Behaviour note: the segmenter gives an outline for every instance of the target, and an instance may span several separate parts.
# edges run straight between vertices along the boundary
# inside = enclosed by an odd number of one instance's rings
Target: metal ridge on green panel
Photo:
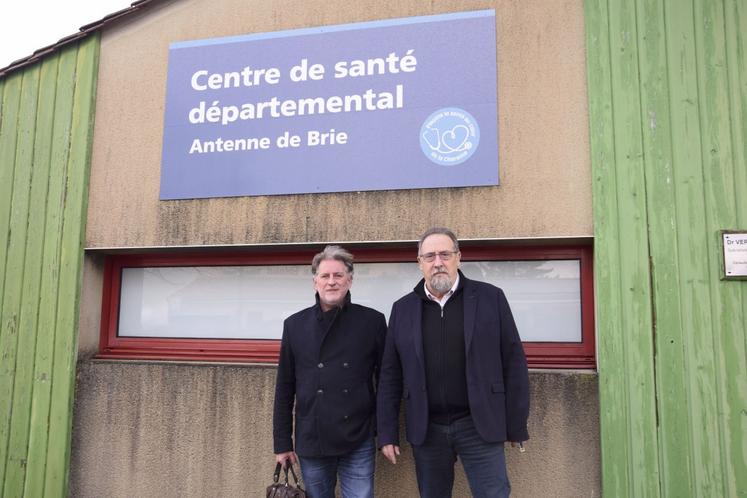
[[[627,462],[629,450],[625,443],[627,428],[627,419],[620,409],[626,405],[625,391],[616,387],[614,375],[606,375],[605,370],[613,372],[624,370],[621,341],[622,333],[619,320],[606,310],[620,300],[619,287],[612,283],[619,278],[619,266],[613,263],[619,258],[614,240],[617,232],[617,208],[615,178],[611,172],[614,165],[614,132],[612,128],[612,106],[609,43],[608,11],[606,2],[588,0],[585,5],[587,60],[588,71],[590,140],[593,187],[593,209],[595,240],[594,262],[595,294],[595,320],[597,332],[598,367],[599,371],[600,419],[602,460],[601,464],[603,489],[613,489],[622,496],[627,494],[628,486],[627,465],[614,465],[614,462]]]
[[[34,359],[37,342],[37,321],[40,303],[41,253],[44,243],[44,221],[50,166],[51,133],[54,105],[54,93],[57,67],[53,57],[37,66],[38,82],[36,93],[36,114],[33,132],[27,135],[32,142],[32,156],[30,184],[28,191],[28,208],[24,219],[27,226],[24,253],[24,263],[20,312],[18,320],[17,358],[15,368],[14,390],[8,452],[8,471],[9,477],[6,481],[5,494],[9,496],[22,496],[28,470],[28,450],[29,430],[33,384]],[[19,462],[19,468],[11,470],[10,465]]]
[[[14,161],[14,175],[12,184],[11,205],[8,227],[9,234],[6,258],[7,264],[1,305],[2,309],[0,325],[2,332],[0,339],[0,354],[6,366],[0,380],[0,396],[8,403],[6,424],[0,427],[0,461],[4,466],[3,496],[16,496],[20,494],[16,489],[22,485],[25,459],[11,448],[11,438],[14,418],[18,416],[14,411],[16,398],[24,396],[24,388],[17,389],[15,382],[18,362],[24,363],[24,356],[18,354],[19,321],[22,305],[22,291],[24,275],[26,251],[26,236],[28,227],[29,197],[33,155],[33,145],[38,88],[39,70],[38,64],[24,72],[20,92],[20,107],[17,125],[17,138]]]
[[[77,65],[77,77],[73,103],[71,141],[68,164],[60,259],[60,288],[72,290],[67,293],[60,293],[58,297],[53,378],[56,385],[52,392],[51,412],[59,416],[50,419],[47,468],[45,487],[45,496],[64,496],[67,492],[72,420],[72,410],[75,370],[80,289],[82,277],[83,242],[85,234],[85,224],[93,131],[93,124],[99,52],[99,36],[82,41],[78,54]]]
[[[691,488],[691,472],[682,473],[681,469],[690,469],[692,465],[689,432],[670,429],[678,427],[688,427],[690,418],[687,410],[681,410],[681,400],[686,397],[687,387],[682,335],[681,297],[677,290],[679,285],[679,261],[671,255],[678,253],[675,194],[672,125],[670,117],[668,69],[668,32],[664,17],[665,6],[660,2],[639,1],[639,30],[642,113],[643,149],[646,167],[646,198],[649,214],[648,233],[652,272],[651,282],[654,299],[656,358],[656,375],[660,484],[662,496],[687,496]],[[688,10],[683,6],[681,12]]]
[[[58,53],[54,59],[57,73],[54,85],[55,94],[53,120],[51,124],[51,142],[49,182],[47,196],[47,207],[43,226],[45,234],[43,252],[40,259],[42,268],[41,291],[42,300],[39,311],[37,341],[34,363],[33,387],[26,485],[25,494],[29,496],[44,496],[43,492],[48,434],[47,428],[51,397],[53,346],[56,327],[56,299],[49,298],[58,294],[59,268],[59,242],[61,231],[60,219],[63,202],[63,182],[67,160],[72,108],[72,88],[74,84],[75,49]]]
[[[702,294],[709,297],[710,321],[705,328],[691,330],[702,346],[692,349],[699,354],[695,359],[704,389],[701,411],[704,417],[705,445],[696,449],[703,461],[703,478],[695,487],[703,493],[726,496],[747,494],[745,483],[745,445],[734,445],[735,438],[743,442],[747,439],[744,427],[747,416],[747,390],[739,391],[734,381],[747,376],[746,350],[737,347],[744,344],[745,321],[740,300],[744,286],[734,285],[721,281],[721,245],[719,230],[725,226],[737,228],[738,218],[736,197],[745,195],[747,189],[735,190],[737,183],[735,170],[747,167],[744,163],[738,166],[734,162],[731,127],[740,125],[731,115],[736,103],[730,102],[729,72],[735,70],[728,65],[724,7],[725,3],[698,0],[693,4],[702,21],[695,25],[697,67],[701,136],[703,195],[706,207],[704,247],[705,257],[701,260],[706,277]],[[741,340],[735,328],[741,323]],[[743,486],[737,486],[738,475]],[[741,468],[734,464],[742,460]]]

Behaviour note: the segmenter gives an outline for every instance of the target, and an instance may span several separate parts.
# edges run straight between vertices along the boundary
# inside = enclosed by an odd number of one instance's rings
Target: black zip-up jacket
[[[360,446],[365,439],[374,436],[376,427],[375,416],[375,384],[381,364],[386,332],[385,316],[376,310],[351,303],[349,292],[342,307],[323,313],[317,296],[317,304],[285,319],[277,376],[273,420],[274,450],[276,454],[294,450],[293,437],[295,437],[295,452],[301,456],[335,456],[344,454]],[[295,433],[293,433],[293,413],[295,403]]]
[[[423,285],[418,285],[414,291],[422,300],[422,332],[427,394],[430,422],[445,425],[470,414],[467,389],[465,344],[464,335],[464,310],[463,281],[461,279],[458,287],[442,309],[439,303],[428,298]]]

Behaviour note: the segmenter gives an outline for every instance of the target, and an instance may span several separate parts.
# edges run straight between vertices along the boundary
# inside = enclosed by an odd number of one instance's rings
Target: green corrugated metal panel
[[[720,229],[747,229],[747,3],[742,0],[711,1],[643,0],[620,2],[613,0],[586,0],[586,25],[594,204],[597,325],[599,353],[603,490],[606,496],[717,497],[747,496],[747,281],[721,281]]]
[[[0,448],[0,497],[62,497],[66,495],[77,335],[77,321],[96,77],[98,68],[99,38],[92,36],[0,81],[0,273]]]

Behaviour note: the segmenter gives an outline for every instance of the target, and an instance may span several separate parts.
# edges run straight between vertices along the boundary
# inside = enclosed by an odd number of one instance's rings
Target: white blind
[[[122,277],[118,335],[126,337],[233,339],[279,339],[282,332],[282,322],[288,316],[315,303],[310,265],[277,265],[273,266],[216,266],[123,268]],[[581,342],[580,262],[576,260],[497,261],[462,262],[462,270],[467,277],[488,282],[502,288],[508,297],[522,340],[528,342]],[[351,293],[353,302],[377,309],[388,317],[393,302],[411,290],[422,276],[416,263],[357,263]]]

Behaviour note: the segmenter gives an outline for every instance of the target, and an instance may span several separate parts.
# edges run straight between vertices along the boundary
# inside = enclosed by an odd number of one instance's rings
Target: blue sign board
[[[495,11],[486,10],[173,43],[170,48],[164,130],[160,196],[161,200],[237,196],[498,185],[497,109]]]

